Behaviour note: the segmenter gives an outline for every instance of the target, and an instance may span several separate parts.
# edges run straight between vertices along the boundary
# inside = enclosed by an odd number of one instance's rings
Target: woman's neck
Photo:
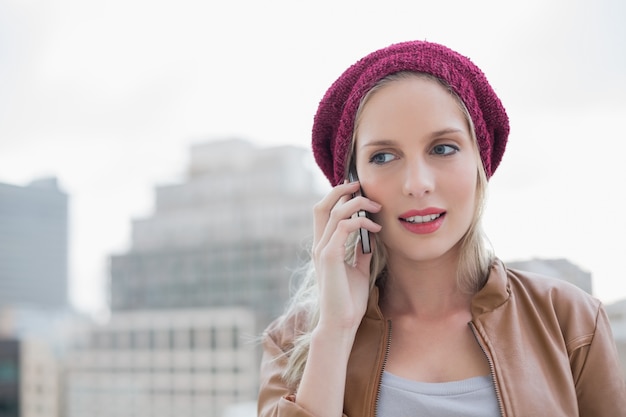
[[[472,295],[460,290],[457,282],[458,260],[454,257],[427,262],[411,262],[404,260],[388,259],[387,272],[388,276],[385,281],[380,304],[386,316],[409,315],[420,318],[440,318],[463,311],[469,311]]]

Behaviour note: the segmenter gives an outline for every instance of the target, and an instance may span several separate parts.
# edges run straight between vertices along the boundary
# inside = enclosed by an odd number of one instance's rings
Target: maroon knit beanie
[[[482,161],[488,178],[495,172],[504,152],[509,132],[508,117],[502,104],[491,87],[482,71],[467,58],[442,45],[423,41],[410,41],[392,45],[369,54],[348,68],[329,88],[320,103],[314,121],[312,135],[312,148],[317,163],[333,186],[344,182],[345,168],[351,144],[356,112],[362,98],[379,80],[393,73],[404,71],[427,73],[444,81],[461,98],[468,110],[474,125]]]

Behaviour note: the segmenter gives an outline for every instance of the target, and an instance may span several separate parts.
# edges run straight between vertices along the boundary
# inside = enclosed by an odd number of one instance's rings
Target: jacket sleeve
[[[601,303],[597,312],[595,330],[590,342],[583,344],[572,352],[570,360],[573,375],[576,387],[580,417],[626,417],[626,385],[625,378],[622,372],[619,358],[607,315]]]
[[[282,377],[282,373],[286,366],[287,362],[287,358],[283,351],[273,338],[271,334],[267,333],[263,339],[263,352],[260,371],[260,387],[257,406],[258,408],[258,417],[315,417],[295,403],[295,393],[287,387]]]

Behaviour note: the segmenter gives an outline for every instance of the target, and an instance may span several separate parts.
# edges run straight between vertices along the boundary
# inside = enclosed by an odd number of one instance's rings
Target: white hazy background
[[[485,226],[498,255],[505,260],[565,257],[593,274],[594,294],[606,303],[626,298],[625,256],[626,204],[624,197],[626,134],[626,4],[623,0],[431,1],[294,1],[0,0],[0,181],[22,185],[38,177],[55,175],[70,198],[71,249],[70,264],[71,301],[78,309],[93,313],[105,308],[109,256],[129,249],[131,219],[151,215],[154,186],[184,180],[190,144],[228,137],[241,137],[262,147],[286,144],[309,146],[312,117],[326,88],[352,63],[369,52],[395,42],[418,38],[443,43],[470,57],[483,69],[508,110],[512,130],[504,160],[492,180]]]

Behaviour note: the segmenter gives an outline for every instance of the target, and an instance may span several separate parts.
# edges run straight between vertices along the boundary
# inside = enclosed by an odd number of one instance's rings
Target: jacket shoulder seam
[[[567,342],[566,343],[566,347],[568,352],[572,352],[585,346],[590,345],[594,336],[594,332],[578,336]]]

